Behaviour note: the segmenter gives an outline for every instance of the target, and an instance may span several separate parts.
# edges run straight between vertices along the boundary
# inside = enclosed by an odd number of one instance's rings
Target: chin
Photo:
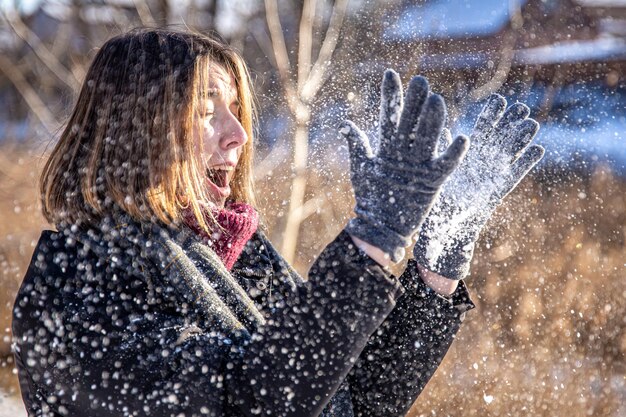
[[[226,198],[220,197],[222,196],[209,195],[209,202],[211,206],[215,208],[220,209],[224,208],[226,203]]]
[[[217,201],[215,205],[216,205],[217,208],[222,209],[225,207],[226,201],[225,199],[221,199]]]

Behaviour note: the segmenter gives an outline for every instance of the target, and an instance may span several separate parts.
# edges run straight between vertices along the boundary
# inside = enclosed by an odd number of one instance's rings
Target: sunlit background
[[[374,132],[380,81],[384,68],[396,68],[406,83],[413,73],[426,74],[434,90],[443,94],[449,107],[449,125],[454,132],[468,133],[484,99],[493,91],[528,104],[542,127],[536,140],[548,150],[539,168],[506,200],[481,238],[468,283],[478,308],[469,314],[448,356],[412,409],[410,416],[626,416],[626,4],[626,0],[332,0],[185,0],[75,0],[43,1],[0,0],[0,393],[0,416],[25,417],[10,353],[10,313],[14,297],[42,228],[49,228],[40,213],[36,181],[44,160],[70,111],[88,65],[98,47],[110,37],[135,26],[176,25],[207,32],[217,30],[243,53],[253,72],[259,107],[257,191],[264,224],[277,247],[302,273],[348,220],[354,202],[348,177],[347,150],[335,128],[346,117]]]

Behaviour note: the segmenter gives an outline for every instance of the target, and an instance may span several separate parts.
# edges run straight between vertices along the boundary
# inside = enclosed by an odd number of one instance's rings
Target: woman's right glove
[[[348,140],[350,154],[352,183],[356,199],[355,216],[345,228],[349,234],[377,247],[389,255],[393,262],[399,262],[404,256],[404,248],[412,243],[411,239],[418,229],[437,196],[442,184],[463,158],[468,146],[468,139],[461,135],[439,156],[437,150],[437,145],[446,117],[445,103],[439,95],[430,94],[427,79],[415,76],[408,85],[406,101],[403,106],[403,94],[399,75],[392,70],[386,70],[382,84],[379,134],[380,148],[377,154],[373,154],[367,136],[351,122],[346,120],[339,130]]]
[[[502,200],[521,180],[542,157],[545,149],[538,145],[529,145],[539,128],[538,122],[529,118],[530,109],[522,103],[513,104],[505,111],[507,102],[501,95],[493,94],[489,99],[478,118],[471,136],[471,145],[466,157],[444,186],[440,196],[421,228],[414,250],[415,260],[424,267],[449,279],[460,280],[468,274],[475,243],[483,227]],[[448,138],[442,142],[442,147],[449,139],[449,131]]]

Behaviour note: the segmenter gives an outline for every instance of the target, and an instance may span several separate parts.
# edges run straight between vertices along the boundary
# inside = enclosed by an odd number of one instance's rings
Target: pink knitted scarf
[[[211,225],[212,221],[210,215],[211,213],[217,222],[217,225],[213,226],[210,234],[201,229],[192,213],[189,211],[184,212],[184,221],[187,226],[202,238],[204,242],[212,247],[212,248],[221,259],[228,270],[230,270],[243,250],[244,246],[249,240],[257,229],[259,218],[257,211],[251,206],[245,203],[228,203],[224,209],[208,208],[204,214],[206,223]]]

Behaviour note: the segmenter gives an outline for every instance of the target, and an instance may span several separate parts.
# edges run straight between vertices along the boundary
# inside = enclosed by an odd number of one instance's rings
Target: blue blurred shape
[[[619,85],[612,87],[600,82],[587,83],[582,82],[558,87],[537,83],[529,89],[522,92],[512,92],[507,97],[509,104],[520,100],[531,107],[531,116],[540,121],[541,127],[535,141],[546,148],[546,154],[541,164],[556,164],[573,169],[587,169],[601,163],[610,167],[621,176],[626,176],[626,85]],[[458,132],[469,133],[483,103],[473,103],[455,124]]]
[[[444,39],[486,36],[495,34],[508,23],[514,10],[519,10],[528,0],[436,0],[410,6],[405,9],[399,19],[391,24],[384,34],[386,40],[406,41],[420,39]]]

